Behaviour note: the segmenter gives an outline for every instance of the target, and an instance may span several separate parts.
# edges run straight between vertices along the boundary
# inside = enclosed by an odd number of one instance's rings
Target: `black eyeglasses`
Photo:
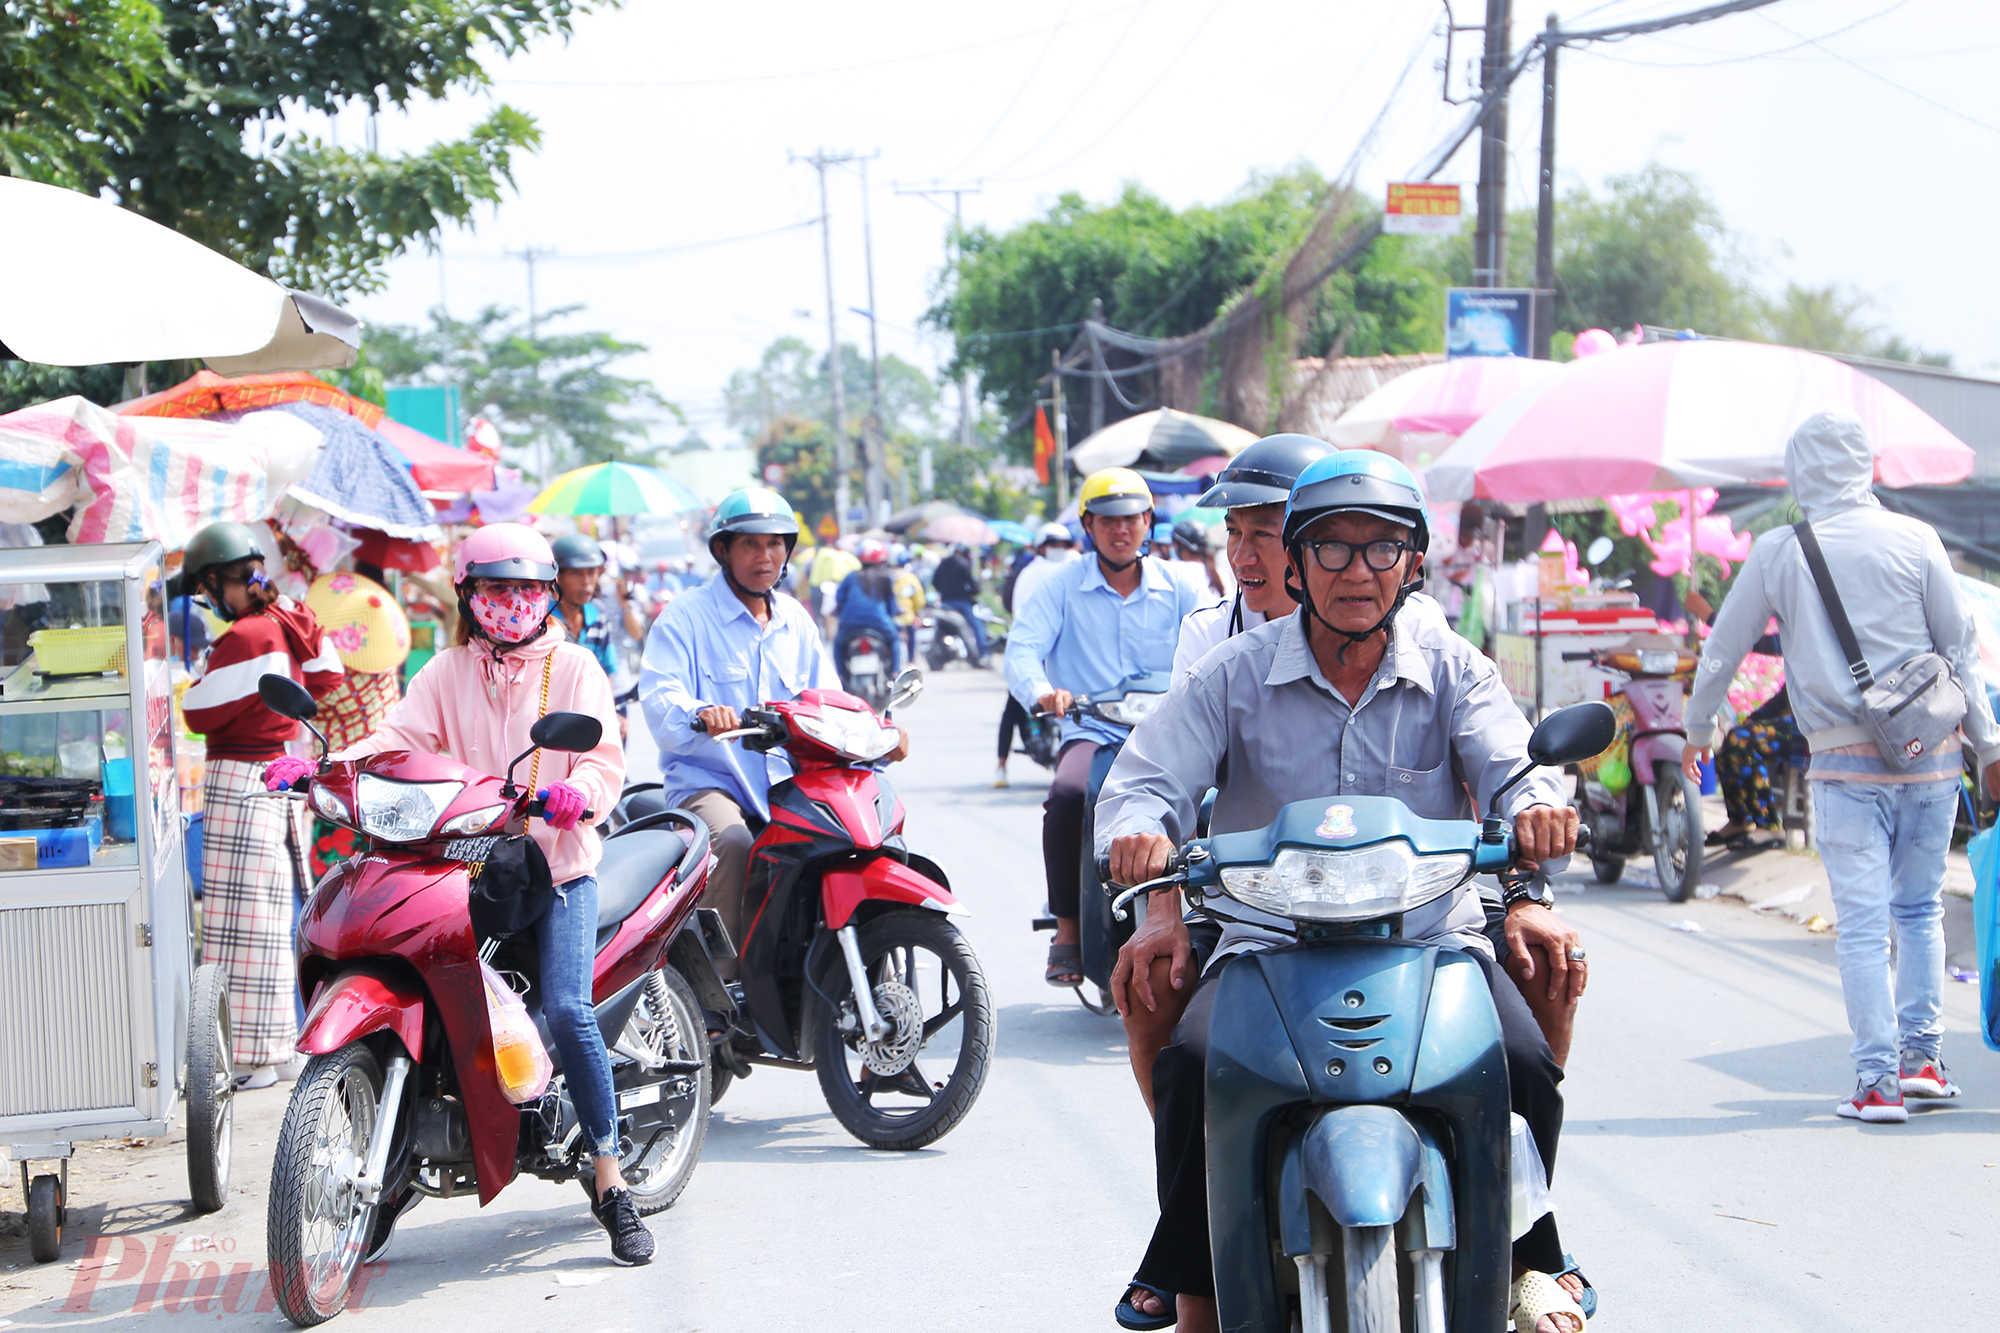
[[[1350,565],[1357,550],[1361,552],[1368,568],[1376,572],[1387,572],[1397,565],[1404,552],[1416,550],[1413,543],[1403,540],[1382,539],[1359,545],[1339,540],[1307,541],[1303,543],[1313,554],[1314,560],[1324,572],[1339,573]]]

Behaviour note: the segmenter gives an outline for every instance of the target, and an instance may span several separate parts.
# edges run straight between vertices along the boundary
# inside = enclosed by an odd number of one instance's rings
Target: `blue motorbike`
[[[1135,929],[1123,915],[1114,921],[1095,857],[1094,811],[1105,780],[1123,745],[1122,740],[1100,746],[1093,758],[1085,795],[1079,909],[1079,925],[1082,968],[1087,984],[1097,989],[1095,1001],[1079,986],[1076,994],[1085,1008],[1101,1017],[1117,1012],[1109,994],[1109,979],[1121,947]],[[1074,698],[1067,715],[1073,719],[1091,718],[1129,731],[1158,705],[1172,685],[1171,672],[1160,671],[1132,675],[1108,691]],[[1055,930],[1055,918],[1047,912],[1030,922],[1033,930]],[[1055,719],[1035,709],[1034,720],[1051,726]]]
[[[1402,914],[1445,895],[1478,874],[1506,872],[1515,860],[1514,838],[1499,813],[1500,797],[1538,766],[1571,764],[1607,749],[1617,729],[1610,707],[1595,701],[1552,712],[1533,732],[1526,763],[1503,784],[1482,823],[1421,819],[1392,798],[1348,796],[1289,803],[1266,828],[1195,838],[1177,853],[1166,877],[1123,890],[1112,903],[1115,917],[1148,891],[1179,887],[1198,912],[1228,922],[1224,899],[1291,920],[1298,943],[1230,959],[1217,980],[1206,1073],[1207,1169],[1211,1243],[1221,1328],[1309,1333],[1491,1333],[1505,1324],[1511,1275],[1509,1088],[1500,1022],[1483,971],[1461,950],[1399,939]]]

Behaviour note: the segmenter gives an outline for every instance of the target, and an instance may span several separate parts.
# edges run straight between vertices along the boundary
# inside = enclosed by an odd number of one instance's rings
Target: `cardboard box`
[[[0,871],[35,870],[39,868],[38,844],[33,836],[0,836]]]

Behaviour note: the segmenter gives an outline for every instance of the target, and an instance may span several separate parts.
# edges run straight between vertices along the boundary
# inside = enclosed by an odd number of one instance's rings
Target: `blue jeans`
[[[1899,1071],[1898,1052],[1911,1049],[1936,1058],[1941,1044],[1941,994],[1945,954],[1942,924],[1942,879],[1959,797],[1957,782],[1882,783],[1814,779],[1816,839],[1838,915],[1837,951],[1848,1018],[1855,1039],[1850,1052],[1862,1083]],[[1890,970],[1892,933],[1896,952],[1893,985]]]
[[[975,611],[974,604],[969,601],[943,601],[941,605],[955,612],[965,620],[975,641],[974,647],[976,659],[975,665],[983,663],[988,651],[984,635],[982,622]]]
[[[597,883],[594,876],[583,876],[557,886],[551,906],[535,927],[539,950],[543,1015],[556,1046],[570,1095],[585,1137],[595,1144],[594,1156],[618,1156],[615,1122],[615,1096],[608,1058],[595,1014],[592,996],[597,927]]]

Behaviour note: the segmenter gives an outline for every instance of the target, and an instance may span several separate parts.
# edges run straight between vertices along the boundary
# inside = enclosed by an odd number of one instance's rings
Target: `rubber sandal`
[[[1125,1296],[1114,1308],[1114,1316],[1121,1327],[1130,1330],[1158,1330],[1173,1326],[1178,1321],[1175,1309],[1175,1296],[1149,1284],[1134,1281],[1128,1284]],[[1166,1307],[1161,1315],[1147,1315],[1138,1310],[1130,1301],[1135,1291],[1148,1292],[1159,1298]]]
[[[1045,979],[1051,986],[1062,988],[1079,988],[1084,980],[1080,944],[1052,944],[1049,949]],[[1065,977],[1075,977],[1066,981]]]
[[[1595,1319],[1598,1308],[1598,1293],[1585,1274],[1583,1274],[1573,1255],[1566,1253],[1561,1257],[1565,1266],[1552,1276],[1558,1279],[1572,1274],[1584,1285],[1581,1297],[1576,1300],[1586,1319]]]
[[[1530,1270],[1514,1281],[1510,1293],[1510,1317],[1515,1333],[1536,1333],[1536,1321],[1547,1315],[1568,1316],[1574,1333],[1582,1333],[1587,1327],[1587,1317],[1553,1277],[1545,1273]]]

